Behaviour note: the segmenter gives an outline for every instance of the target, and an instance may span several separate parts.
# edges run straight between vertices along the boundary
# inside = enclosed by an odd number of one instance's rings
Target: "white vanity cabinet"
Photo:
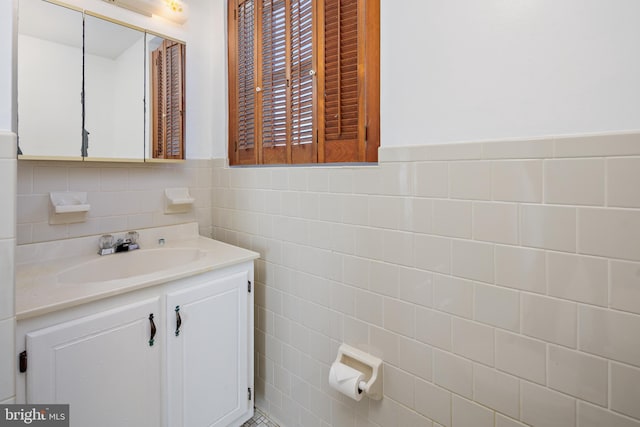
[[[17,377],[17,403],[49,404],[70,403],[70,426],[75,427],[150,426],[181,427],[239,426],[253,415],[253,260],[162,284],[140,289],[36,317],[18,320],[17,331],[18,350],[27,352],[27,370]]]
[[[161,381],[162,375],[160,346],[151,341],[152,326],[149,316],[157,316],[161,309],[160,298],[156,297],[40,329],[26,334],[26,347],[28,351],[28,366],[26,378],[26,403],[69,403],[74,426],[144,426],[155,427],[161,424]]]
[[[220,279],[208,281],[169,293],[166,300],[168,313],[172,312],[167,319],[167,329],[171,336],[167,340],[169,426],[206,426],[225,427],[231,425],[249,411],[250,395],[248,364],[248,339],[249,331],[247,327],[248,297],[248,272],[241,272]]]

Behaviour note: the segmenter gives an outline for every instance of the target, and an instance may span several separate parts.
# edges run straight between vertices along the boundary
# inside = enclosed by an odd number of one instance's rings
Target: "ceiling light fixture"
[[[188,17],[188,9],[183,0],[102,0],[108,3],[118,6],[149,17],[158,16],[166,19],[181,25],[185,23]]]

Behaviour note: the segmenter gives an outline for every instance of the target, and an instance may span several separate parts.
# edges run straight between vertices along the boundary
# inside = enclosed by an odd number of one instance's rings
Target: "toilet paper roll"
[[[340,362],[334,362],[330,368],[329,377],[329,382],[330,386],[347,396],[357,401],[361,400],[364,394],[359,389],[359,384],[364,381],[364,375],[363,373]]]

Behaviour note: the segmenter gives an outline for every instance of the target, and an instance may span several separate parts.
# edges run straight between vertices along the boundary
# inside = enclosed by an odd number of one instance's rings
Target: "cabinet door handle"
[[[175,307],[176,319],[176,326],[175,335],[176,337],[179,336],[180,332],[181,322],[182,324],[180,313],[180,307],[179,305]]]
[[[154,321],[154,316],[152,312],[149,316],[150,326],[150,335],[149,346],[153,346],[154,344],[154,340],[156,333],[156,327]]]

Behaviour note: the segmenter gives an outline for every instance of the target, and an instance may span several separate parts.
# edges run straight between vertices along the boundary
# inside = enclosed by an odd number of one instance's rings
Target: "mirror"
[[[85,15],[84,80],[85,106],[84,126],[85,134],[83,149],[87,160],[111,158],[115,159],[144,160],[144,139],[145,33],[142,31],[90,15]]]
[[[172,159],[184,159],[184,84],[185,62],[185,44],[180,42],[149,33],[147,33],[147,62],[148,66],[147,83],[147,97],[149,101],[146,144],[145,151],[149,160]]]
[[[18,23],[18,126],[19,158],[97,161],[174,161],[184,159],[184,109],[185,44],[180,42],[91,13],[43,0],[19,0]]]
[[[82,71],[83,17],[82,12],[39,0],[19,0],[18,50],[18,123],[19,149],[25,158],[56,156],[70,159],[81,160],[82,123],[82,105],[81,101],[82,81]]]

